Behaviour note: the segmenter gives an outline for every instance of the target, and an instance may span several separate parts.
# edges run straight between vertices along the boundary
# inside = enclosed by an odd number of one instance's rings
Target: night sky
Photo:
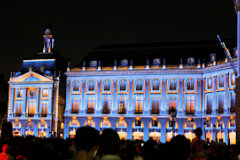
[[[236,17],[232,0],[156,0],[155,2],[130,0],[126,1],[107,1],[103,0],[93,1],[88,0],[82,1],[63,1],[54,0],[50,1],[42,0],[0,0],[0,52],[1,56],[0,63],[0,73],[4,73],[6,78],[8,77],[10,72],[14,72],[18,71],[22,60],[38,52],[42,51],[43,43],[43,34],[45,29],[50,27],[55,38],[55,48],[64,56],[70,59],[72,65],[77,64],[87,52],[102,45],[113,44],[146,43],[164,42],[212,40],[216,40],[216,33],[221,34],[222,39],[236,39]]]

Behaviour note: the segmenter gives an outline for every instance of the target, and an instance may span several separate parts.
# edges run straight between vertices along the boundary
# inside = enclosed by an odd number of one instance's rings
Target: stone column
[[[163,81],[162,84],[162,101],[161,112],[160,110],[161,114],[162,115],[166,115],[167,111],[166,113],[168,107],[166,107],[167,103],[166,102],[166,89],[167,91],[166,86],[167,80],[161,80]]]
[[[212,83],[213,87],[213,95],[214,93],[213,98],[213,103],[212,114],[215,114],[213,115],[217,114],[216,111],[218,109],[217,102],[217,94],[216,90],[217,86],[216,87],[217,83],[217,78],[215,75],[213,78],[213,85]]]
[[[179,88],[179,105],[177,109],[177,115],[184,115],[185,114],[184,110],[185,112],[185,107],[183,103],[184,96],[183,91],[184,86],[182,85],[184,85],[183,81],[185,81],[183,79],[179,79],[179,85],[180,83]]]
[[[150,109],[148,105],[150,104],[147,102],[151,101],[149,99],[149,83],[150,81],[146,79],[145,82],[146,90],[145,88],[144,102],[144,106],[143,113],[144,115],[148,115],[150,113],[151,107]]]
[[[132,87],[133,81],[134,80],[129,80],[128,84],[129,83],[128,87],[129,86],[128,94],[129,92],[128,101],[129,103],[127,104],[129,104],[127,109],[127,113],[131,115],[133,114],[134,110],[132,99],[133,97],[132,93],[133,85]]]
[[[67,82],[66,87],[66,105],[65,114],[69,114],[70,112],[70,98],[69,98],[71,94],[71,90],[70,86],[71,82],[72,81],[68,80],[67,80],[66,84]]]
[[[143,140],[146,141],[149,139],[149,124],[151,120],[152,119],[146,118],[142,119],[142,120],[144,124],[144,135]]]

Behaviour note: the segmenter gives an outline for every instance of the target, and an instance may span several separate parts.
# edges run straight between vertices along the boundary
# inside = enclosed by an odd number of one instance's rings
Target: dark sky
[[[236,39],[236,16],[234,12],[233,0],[156,0],[155,2],[130,0],[126,1],[121,0],[109,1],[102,0],[94,1],[89,0],[79,1],[66,1],[54,0],[50,1],[44,0],[0,0],[0,52],[1,56],[0,63],[0,73],[4,73],[6,78],[10,72],[18,71],[22,59],[29,57],[38,52],[42,51],[44,30],[50,26],[55,38],[55,47],[61,54],[71,59],[72,64],[77,64],[87,52],[99,46],[109,44],[142,43],[182,41],[216,40],[216,33],[220,33],[223,39]]]

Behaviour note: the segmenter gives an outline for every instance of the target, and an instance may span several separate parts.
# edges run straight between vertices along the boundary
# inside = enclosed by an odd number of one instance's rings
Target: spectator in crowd
[[[77,130],[76,135],[74,141],[75,146],[76,150],[76,152],[73,158],[73,160],[92,160],[96,155],[98,147],[99,139],[99,132],[95,129],[91,127],[87,126],[83,127],[82,127]]]
[[[4,144],[2,148],[2,153],[0,155],[0,160],[13,160],[13,157],[12,156],[8,154],[9,146],[8,144]]]
[[[105,129],[102,133],[100,137],[100,142],[99,146],[100,152],[102,155],[102,156],[101,160],[121,160],[121,159],[118,154],[119,154],[120,145],[120,141],[119,136],[116,131],[115,131],[111,129]]]
[[[206,151],[205,149],[206,145],[205,140],[204,142],[201,138],[202,134],[202,130],[201,128],[197,128],[194,132],[196,136],[192,141],[191,146],[191,153],[190,158],[194,160],[206,160]]]
[[[189,156],[191,152],[191,146],[190,142],[185,136],[181,135],[177,135],[177,136],[172,138],[168,146],[167,151],[168,152],[167,157],[168,160],[188,160]]]

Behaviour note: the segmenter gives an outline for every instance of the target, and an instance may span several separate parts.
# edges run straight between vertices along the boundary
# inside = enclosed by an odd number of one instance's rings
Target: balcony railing
[[[151,114],[159,114],[160,113],[159,109],[152,109],[151,112]]]
[[[138,114],[142,114],[144,112],[141,110],[135,110],[135,112],[133,113]]]
[[[229,107],[229,113],[235,113],[235,107],[231,107],[230,109]]]
[[[110,113],[110,109],[106,108],[105,107],[102,111],[103,114],[109,114]]]
[[[32,113],[26,113],[26,117],[34,117],[34,114]]]
[[[94,108],[88,108],[87,111],[88,114],[93,114],[94,112]]]
[[[125,109],[118,110],[118,114],[126,114],[126,109],[124,108]]]
[[[216,112],[219,114],[223,114],[224,110],[223,108],[219,108],[219,110],[218,108]]]
[[[16,113],[15,112],[14,117],[21,117],[22,115],[22,113]]]
[[[38,116],[41,117],[47,117],[47,113],[39,113]]]
[[[212,114],[212,109],[207,109],[206,112],[206,114],[210,114],[208,115]]]
[[[188,115],[194,115],[195,113],[195,111],[193,110],[185,110],[185,114]]]
[[[79,110],[71,110],[71,113],[74,114],[78,114],[79,112]]]

